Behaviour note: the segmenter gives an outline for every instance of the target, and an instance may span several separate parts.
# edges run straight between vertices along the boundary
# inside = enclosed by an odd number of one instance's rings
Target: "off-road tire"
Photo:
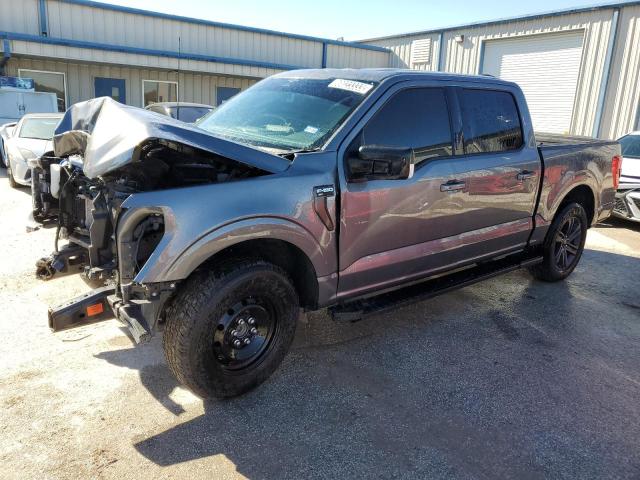
[[[554,219],[546,236],[543,248],[543,253],[544,259],[542,263],[529,268],[529,271],[536,279],[548,282],[555,282],[566,279],[573,271],[579,262],[583,252],[588,228],[588,220],[584,207],[578,203],[572,202],[563,206]],[[562,260],[558,260],[558,254],[561,247],[563,231],[567,228],[571,219],[579,226],[579,236],[576,232],[577,236],[573,245],[570,245],[571,250],[576,252],[571,257],[564,268]],[[562,259],[562,255],[560,252],[560,258]]]
[[[166,313],[166,324],[164,329],[163,344],[167,363],[178,381],[203,398],[213,397],[220,398],[237,396],[258,386],[274,372],[283,360],[293,340],[300,311],[298,296],[288,276],[281,268],[262,260],[238,259],[222,263],[213,270],[198,272],[186,281],[168,306]],[[245,367],[231,371],[214,348],[214,335],[221,324],[221,320],[241,301],[244,306],[246,297],[269,300],[275,321],[273,333],[262,354]]]

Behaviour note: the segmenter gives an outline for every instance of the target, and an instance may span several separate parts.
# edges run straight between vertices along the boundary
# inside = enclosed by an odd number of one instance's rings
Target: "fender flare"
[[[234,221],[211,230],[191,244],[169,262],[163,270],[153,279],[145,278],[135,279],[141,283],[153,281],[173,281],[182,280],[186,278],[201,265],[214,255],[228,248],[250,240],[267,239],[284,241],[298,248],[307,256],[314,268],[317,276],[325,275],[335,270],[336,259],[331,257],[311,233],[300,225],[284,218],[260,216]]]

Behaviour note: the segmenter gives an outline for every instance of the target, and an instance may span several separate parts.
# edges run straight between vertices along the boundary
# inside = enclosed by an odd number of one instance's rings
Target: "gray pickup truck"
[[[79,272],[108,284],[49,311],[49,324],[55,331],[115,316],[127,325],[138,343],[162,329],[167,362],[179,381],[201,396],[226,397],[244,393],[267,379],[282,361],[292,341],[300,312],[328,308],[334,319],[352,321],[519,268],[527,268],[538,280],[559,281],[571,274],[581,257],[588,228],[612,214],[620,166],[620,144],[587,138],[535,136],[523,93],[517,85],[486,76],[465,76],[386,69],[343,70],[327,69],[285,72],[264,80],[219,107],[195,127],[102,98],[75,105],[66,113],[54,140],[55,152],[41,158],[41,169],[54,168],[41,191],[59,201],[57,251],[37,264],[40,277]]]

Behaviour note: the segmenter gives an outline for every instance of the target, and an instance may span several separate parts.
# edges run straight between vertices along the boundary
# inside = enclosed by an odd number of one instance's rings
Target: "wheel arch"
[[[559,202],[554,212],[554,218],[561,210],[563,206],[569,203],[574,202],[578,203],[583,206],[587,215],[588,225],[590,228],[595,218],[596,208],[595,204],[596,200],[594,191],[588,184],[581,184],[576,186],[575,186],[564,195]]]
[[[322,236],[318,241],[313,234],[301,226],[287,219],[266,217],[246,219],[223,226],[208,233],[186,248],[181,248],[179,254],[173,255],[170,262],[161,262],[166,252],[157,252],[158,257],[151,268],[134,280],[139,283],[181,281],[187,279],[197,270],[214,267],[218,261],[230,257],[263,259],[280,267],[290,276],[299,295],[301,304],[305,308],[313,309],[318,305],[319,291],[319,277],[331,274],[335,271],[337,261],[335,251],[329,247],[330,243]]]
[[[282,268],[290,278],[297,293],[302,307],[309,309],[317,309],[319,288],[315,267],[307,255],[297,246],[285,240],[270,238],[262,238],[242,241],[229,246],[213,254],[198,266],[192,274],[203,269],[212,269],[223,261],[235,258],[242,259],[242,258],[261,259]]]

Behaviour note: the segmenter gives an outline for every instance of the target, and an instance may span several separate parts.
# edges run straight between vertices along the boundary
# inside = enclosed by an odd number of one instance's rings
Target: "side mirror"
[[[348,159],[349,176],[350,180],[363,180],[370,179],[374,180],[385,179],[389,180],[394,179],[408,179],[413,176],[415,161],[415,155],[412,148],[382,146],[374,145],[360,146],[357,156],[353,156]]]

